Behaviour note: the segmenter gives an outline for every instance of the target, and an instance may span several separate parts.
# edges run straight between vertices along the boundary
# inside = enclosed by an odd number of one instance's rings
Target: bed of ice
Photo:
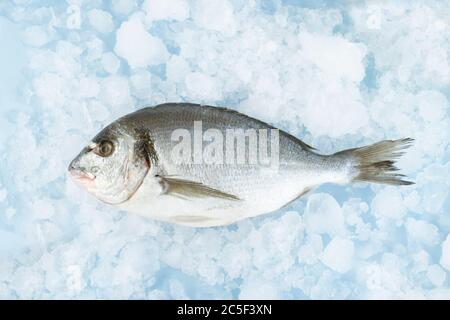
[[[446,1],[387,1],[347,2],[300,0],[189,0],[47,1],[13,0],[0,2],[0,297],[17,299],[76,298],[174,299],[185,298],[270,298],[291,299],[450,298],[450,109],[450,4]],[[197,230],[134,217],[104,205],[73,184],[67,175],[68,163],[99,129],[120,116],[144,106],[171,101],[188,101],[231,107],[287,130],[325,153],[393,138],[414,137],[417,142],[399,164],[416,185],[405,187],[371,185],[337,186],[327,185],[275,213],[224,227]]]

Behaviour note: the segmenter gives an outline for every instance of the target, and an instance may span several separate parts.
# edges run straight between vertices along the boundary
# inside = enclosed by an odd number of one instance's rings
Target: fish
[[[105,127],[91,140],[71,162],[68,169],[73,180],[100,201],[117,209],[153,219],[190,227],[212,227],[228,225],[241,220],[273,212],[289,204],[324,183],[345,184],[357,182],[386,184],[402,186],[411,184],[395,165],[397,160],[413,142],[412,138],[380,141],[371,145],[349,149],[330,154],[321,154],[318,150],[292,135],[254,118],[227,108],[188,103],[166,103],[151,107],[145,107],[120,118]]]

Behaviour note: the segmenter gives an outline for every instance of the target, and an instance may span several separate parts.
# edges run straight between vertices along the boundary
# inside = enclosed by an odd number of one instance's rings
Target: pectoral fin
[[[163,188],[163,193],[166,194],[188,199],[197,198],[215,198],[235,201],[240,200],[237,196],[223,192],[219,190],[209,187],[199,182],[181,179],[165,177],[160,177]]]

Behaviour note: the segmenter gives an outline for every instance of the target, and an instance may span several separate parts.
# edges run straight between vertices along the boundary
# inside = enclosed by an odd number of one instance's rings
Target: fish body
[[[274,211],[293,201],[313,188],[324,183],[335,183],[342,184],[354,181],[364,181],[395,184],[411,184],[395,173],[394,159],[402,154],[401,150],[410,145],[411,139],[384,141],[371,146],[343,151],[330,155],[319,154],[315,149],[293,136],[266,123],[229,109],[186,103],[170,103],[152,107],[144,108],[121,118],[104,128],[72,162],[69,167],[74,178],[96,197],[123,210],[151,218],[194,227],[204,227],[226,225],[242,219]],[[180,158],[174,151],[187,136],[194,147]],[[222,141],[211,155],[223,155],[209,162],[204,148],[217,139]],[[236,160],[241,150],[237,141],[229,138],[229,132],[238,132],[245,135],[241,145],[245,152],[240,162]],[[269,162],[258,162],[261,146],[268,146]],[[264,145],[253,143],[263,141],[264,136],[271,142]],[[255,133],[253,141],[247,133]],[[176,131],[184,133],[183,140]],[[209,131],[211,140],[205,139]],[[228,158],[231,149],[233,155]]]

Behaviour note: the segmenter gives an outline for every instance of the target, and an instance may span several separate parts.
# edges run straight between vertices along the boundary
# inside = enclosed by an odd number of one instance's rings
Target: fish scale
[[[268,196],[267,193],[273,192],[292,180],[298,186],[294,189],[285,191],[283,197],[291,198],[302,192],[300,184],[301,173],[300,169],[303,165],[303,170],[308,170],[313,162],[308,161],[304,163],[300,160],[303,150],[298,144],[294,144],[284,132],[280,133],[280,160],[281,166],[276,175],[266,177],[260,173],[261,166],[217,165],[191,165],[185,166],[169,165],[173,143],[170,138],[174,128],[185,128],[190,131],[193,137],[192,127],[195,121],[202,121],[203,129],[215,128],[223,131],[229,128],[250,129],[270,129],[274,127],[235,112],[206,106],[184,104],[182,105],[166,105],[146,110],[146,126],[151,128],[158,127],[153,134],[156,150],[164,167],[169,175],[175,175],[189,180],[194,179],[204,184],[232,194],[237,194],[242,199],[248,200],[252,199],[257,200],[262,197]],[[306,157],[313,157],[305,152]],[[248,147],[248,141],[246,141],[246,151]],[[291,168],[283,163],[291,164]],[[159,119],[161,112],[163,116]],[[255,190],[260,191],[255,194]]]

